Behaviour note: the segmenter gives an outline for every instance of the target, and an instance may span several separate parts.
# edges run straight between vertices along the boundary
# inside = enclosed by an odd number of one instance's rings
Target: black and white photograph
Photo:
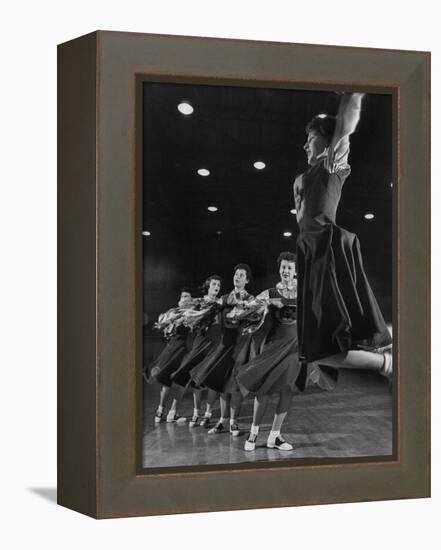
[[[148,2],[40,2],[5,3],[3,11],[2,162],[2,373],[2,539],[4,548],[84,549],[146,546],[163,550],[194,550],[199,546],[261,550],[288,546],[318,550],[435,549],[441,508],[441,451],[440,348],[436,345],[441,326],[441,262],[436,248],[440,238],[441,169],[437,159],[440,133],[441,45],[436,2],[403,3],[339,1],[206,2],[199,0]]]
[[[389,91],[361,91],[304,87],[276,88],[250,84],[143,82],[141,103],[142,147],[142,341],[142,468],[150,469],[310,460],[314,462],[392,459],[395,452],[393,341],[394,281],[393,268],[394,164],[394,95]]]

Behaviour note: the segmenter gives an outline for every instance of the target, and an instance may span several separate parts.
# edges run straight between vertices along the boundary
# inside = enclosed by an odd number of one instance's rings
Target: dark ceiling
[[[298,230],[295,218],[290,212],[293,207],[292,186],[295,176],[306,169],[306,158],[302,147],[305,141],[305,125],[316,113],[336,113],[340,96],[333,92],[178,84],[144,83],[143,124],[144,170],[143,202],[144,206],[143,229],[151,232],[151,236],[144,238],[145,280],[147,286],[155,284],[154,277],[149,278],[149,265],[165,262],[180,272],[175,284],[199,285],[205,277],[214,272],[229,278],[234,263],[247,262],[253,267],[256,287],[276,280],[275,259],[281,250],[295,250],[295,239]],[[352,136],[350,161],[352,172],[345,184],[336,222],[359,235],[369,276],[385,307],[390,309],[392,251],[392,100],[390,95],[370,94],[364,98],[361,120],[356,133]],[[195,108],[193,114],[186,116],[178,112],[177,105],[185,99]],[[252,166],[256,160],[265,161],[266,169],[259,171]],[[207,168],[211,174],[207,178],[197,174],[198,168]],[[372,211],[376,217],[368,222],[362,215]],[[210,213],[206,208],[211,205],[218,207],[218,212]],[[291,238],[282,237],[285,231],[293,232]]]

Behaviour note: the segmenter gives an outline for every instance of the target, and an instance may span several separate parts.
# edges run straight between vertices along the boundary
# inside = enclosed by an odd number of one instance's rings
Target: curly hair
[[[249,265],[244,263],[239,263],[234,267],[233,272],[234,273],[239,269],[245,271],[248,281],[250,281],[252,276],[252,274],[251,269]]]
[[[222,280],[221,276],[214,274],[215,275],[210,275],[205,281],[202,286],[202,290],[205,295],[208,291],[210,284],[211,281],[214,280],[218,280],[221,285],[222,285]]]
[[[285,251],[280,253],[277,260],[277,264],[279,269],[282,261],[285,260],[289,262],[296,262],[296,256],[293,252],[287,251]]]
[[[314,131],[321,135],[326,141],[328,145],[331,141],[335,131],[336,123],[336,117],[331,115],[325,114],[320,114],[313,117],[311,121],[307,124],[305,130],[307,135],[310,131]]]

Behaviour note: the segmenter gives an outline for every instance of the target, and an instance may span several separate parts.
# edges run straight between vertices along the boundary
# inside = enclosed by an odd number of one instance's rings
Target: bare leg
[[[165,404],[166,399],[170,391],[170,388],[166,386],[162,386],[160,393],[160,398],[158,408],[163,408]]]
[[[264,415],[268,399],[268,396],[265,395],[261,396],[256,396],[254,400],[253,415],[253,421],[252,425],[250,429],[250,434],[247,440],[246,440],[244,449],[247,451],[253,451],[255,448],[255,444],[259,430],[259,427]]]
[[[288,451],[293,449],[292,445],[285,441],[280,434],[281,427],[286,417],[289,406],[292,396],[292,392],[287,388],[280,392],[279,400],[277,406],[271,430],[267,442],[267,447],[271,448],[275,448],[279,450]]]
[[[201,398],[202,391],[198,389],[193,389],[193,395],[194,409],[195,409],[199,410],[201,405],[202,397]]]
[[[221,419],[225,419],[224,420],[228,419],[229,415],[230,395],[231,394],[222,393],[220,396],[220,413]]]
[[[177,385],[175,385],[174,388],[175,392],[175,396],[172,402],[172,404],[170,410],[174,410],[176,411],[179,404],[185,392],[185,388]]]
[[[242,401],[242,396],[240,392],[236,392],[229,395],[230,399],[230,434],[234,437],[238,437],[240,434],[240,429],[237,423],[237,418],[239,414],[240,408]]]
[[[212,412],[213,406],[218,394],[214,390],[208,389],[206,405],[206,410],[203,419],[202,419],[200,424],[202,427],[209,428],[212,415]]]
[[[392,353],[392,349],[391,348],[381,353],[359,350],[353,350],[327,357],[318,361],[318,364],[322,364],[338,368],[345,368],[362,369],[375,371],[386,377],[391,384],[393,371]]]
[[[194,427],[199,425],[200,417],[200,410],[202,398],[202,390],[197,389],[193,387],[193,398],[194,408],[192,417],[189,423],[189,428]]]
[[[206,405],[206,414],[212,414],[212,410],[213,406],[218,394],[215,390],[208,389]]]
[[[207,434],[217,434],[225,432],[229,413],[229,408],[230,398],[229,394],[223,393],[220,396],[220,416],[219,420],[214,427],[209,430]],[[207,399],[207,406],[208,404],[208,397]]]
[[[242,396],[240,392],[236,392],[232,394],[231,393],[230,404],[230,418],[232,423],[236,423],[238,417],[240,412],[240,408],[242,403]]]
[[[288,389],[284,389],[280,394],[278,403],[276,409],[272,426],[272,431],[276,431],[280,432],[282,424],[286,417],[290,402],[292,397],[292,392]]]
[[[166,386],[162,386],[160,391],[159,402],[154,418],[155,424],[159,424],[161,422],[164,409],[165,402],[167,397],[168,397],[170,390],[170,388]]]
[[[384,358],[383,354],[360,350],[350,350],[352,351],[345,352],[324,358],[317,361],[320,364],[324,364],[332,367],[341,368],[354,368],[371,370],[379,372],[383,368],[384,362]]]
[[[172,402],[169,412],[167,416],[167,422],[175,422],[182,423],[186,422],[186,418],[182,416],[178,416],[177,411],[178,406],[185,392],[185,388],[177,385],[175,385],[175,396]]]
[[[262,396],[256,396],[254,400],[253,415],[253,425],[258,427],[260,424],[264,415],[267,404],[268,398],[267,394]]]

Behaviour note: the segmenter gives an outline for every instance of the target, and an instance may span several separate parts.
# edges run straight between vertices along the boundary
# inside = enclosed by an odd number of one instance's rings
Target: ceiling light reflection
[[[194,108],[187,102],[183,102],[179,104],[178,104],[177,108],[179,112],[185,115],[189,115],[193,113],[194,112]]]

